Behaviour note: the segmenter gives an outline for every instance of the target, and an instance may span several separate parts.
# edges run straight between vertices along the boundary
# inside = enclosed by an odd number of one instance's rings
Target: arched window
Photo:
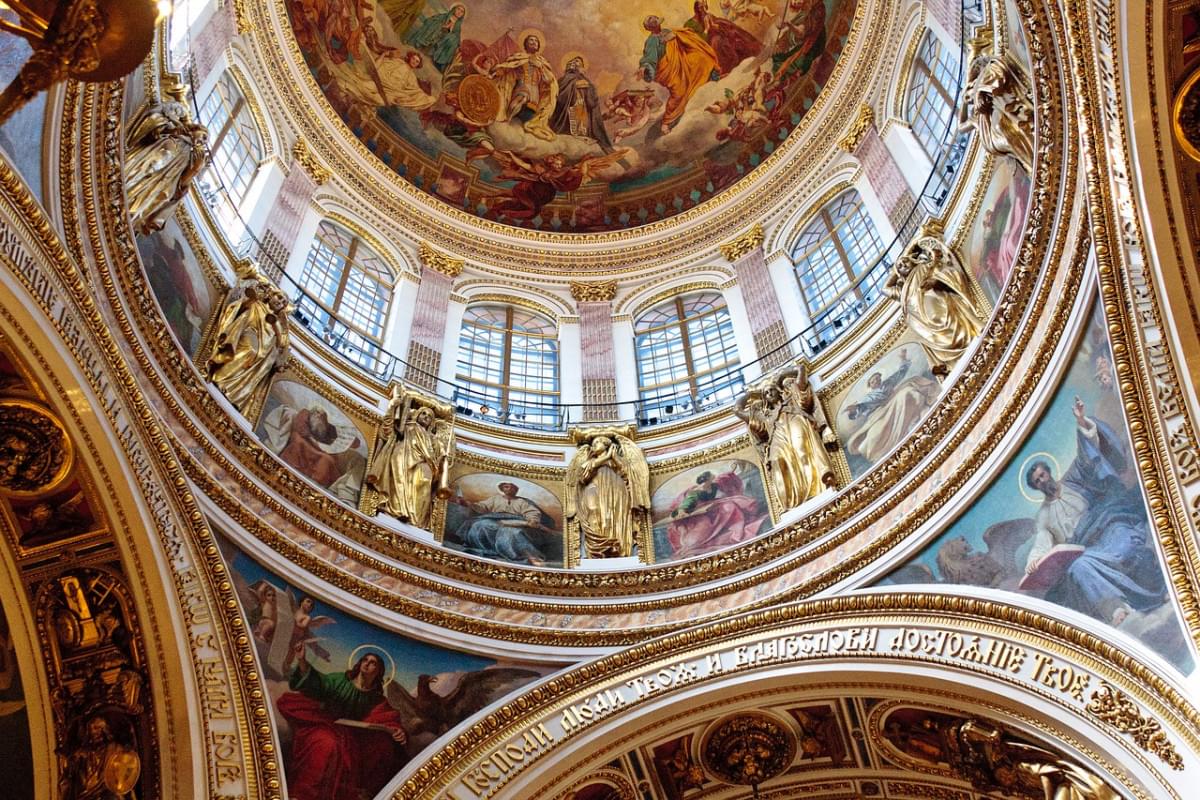
[[[654,307],[638,319],[635,325],[635,347],[639,377],[640,423],[649,424],[696,411],[732,400],[743,387],[738,355],[732,321],[723,296],[716,291],[683,296],[678,296]]]
[[[245,97],[232,73],[226,70],[220,77],[200,109],[200,121],[207,127],[209,134],[208,144],[212,155],[211,163],[202,174],[200,180],[207,188],[210,201],[226,232],[237,245],[244,230],[238,210],[245,198],[263,153],[262,141]]]
[[[792,256],[803,297],[812,318],[839,304],[844,305],[862,299],[859,288],[847,292],[864,271],[873,265],[882,252],[884,245],[856,190],[849,189],[822,208],[803,229],[792,252]]]
[[[390,268],[358,235],[327,219],[320,223],[299,282],[303,294],[297,301],[298,312],[309,327],[322,333],[333,346],[367,369],[374,371],[381,369],[382,341],[395,278]]]
[[[933,32],[927,30],[917,52],[909,82],[905,104],[907,120],[929,159],[936,163],[941,154],[955,104],[959,70],[959,52],[944,46]]]
[[[457,404],[474,414],[511,424],[535,427],[557,427],[559,413],[559,356],[556,323],[537,313],[510,305],[473,305],[466,310],[460,332],[457,368]]]

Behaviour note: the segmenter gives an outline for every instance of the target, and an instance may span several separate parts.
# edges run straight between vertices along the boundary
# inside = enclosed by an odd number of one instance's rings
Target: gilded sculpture
[[[739,400],[734,413],[745,421],[780,502],[788,509],[796,507],[835,483],[833,465],[827,450],[836,446],[836,438],[830,428],[817,414],[815,396],[804,365],[781,372],[767,382],[750,388]]]
[[[651,506],[648,465],[640,449],[631,439],[632,426],[572,429],[571,434],[578,449],[567,471],[564,510],[568,528],[583,539],[583,551],[588,558],[632,557],[635,544],[647,537],[651,522]]]
[[[978,51],[979,42],[973,42],[975,54],[970,64],[959,115],[960,131],[974,130],[984,150],[993,155],[1014,157],[1031,175],[1034,149],[1034,117],[1032,95],[1029,79],[1024,70],[1006,58]]]
[[[925,344],[936,362],[931,368],[934,374],[945,375],[960,358],[981,331],[987,313],[981,308],[970,277],[961,262],[949,247],[938,238],[928,234],[934,229],[924,228],[897,260],[883,288],[884,293],[900,304],[907,325]]]
[[[126,131],[126,157],[124,171],[127,204],[132,224],[138,233],[145,234],[162,229],[175,207],[188,191],[192,181],[205,165],[207,158],[207,132],[204,126],[190,120],[183,100],[187,90],[176,86],[165,100],[149,100],[128,123]]]
[[[290,302],[282,291],[251,268],[242,282],[240,291],[229,299],[217,322],[215,344],[207,369],[209,380],[216,385],[243,415],[247,415],[260,404],[273,374],[281,368],[288,355]]]
[[[382,511],[417,527],[429,528],[434,496],[445,499],[450,496],[449,471],[454,451],[453,412],[450,406],[400,386],[394,386],[386,417],[386,430],[370,464],[365,480],[372,492],[364,493],[363,511],[370,516]]]

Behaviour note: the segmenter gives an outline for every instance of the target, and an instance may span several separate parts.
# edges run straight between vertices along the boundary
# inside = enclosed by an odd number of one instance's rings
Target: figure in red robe
[[[757,535],[769,516],[760,501],[745,494],[744,483],[736,472],[730,471],[714,477],[712,471],[706,471],[697,477],[696,483],[678,496],[671,506],[667,537],[676,558],[686,558],[749,540]]]
[[[292,727],[293,737],[285,765],[289,800],[359,800],[364,797],[374,797],[404,765],[407,736],[401,716],[388,702],[383,691],[384,661],[377,652],[367,652],[345,673],[324,674],[311,667],[306,659],[305,642],[300,642],[292,653],[297,662],[289,680],[291,691],[281,695],[276,704],[278,711]]]

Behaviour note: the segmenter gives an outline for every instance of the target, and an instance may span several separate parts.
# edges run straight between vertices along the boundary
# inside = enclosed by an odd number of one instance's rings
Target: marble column
[[[438,377],[442,367],[442,353],[447,337],[448,313],[454,279],[461,274],[464,262],[439,252],[422,242],[419,252],[423,267],[412,321],[405,378],[412,383],[438,394]]]
[[[791,361],[792,353],[785,345],[789,338],[778,296],[763,253],[764,231],[760,223],[734,240],[720,246],[721,253],[733,265],[744,302],[756,353],[763,358],[759,365],[764,372]]]
[[[886,212],[894,230],[901,231],[908,225],[912,233],[919,222],[918,215],[910,215],[917,201],[891,151],[884,143],[875,124],[874,112],[869,106],[863,105],[847,136],[841,142],[841,147],[856,158],[862,166],[869,185]]]
[[[258,239],[262,248],[259,256],[264,273],[276,280],[287,264],[290,256],[297,243],[303,220],[315,190],[330,177],[329,172],[314,159],[301,139],[293,149],[293,159],[289,170],[277,192]]]
[[[613,420],[621,417],[615,404],[617,399],[617,371],[614,350],[612,303],[618,286],[614,279],[606,282],[592,283],[573,282],[569,286],[580,316],[582,399],[584,405],[583,421],[589,422]]]

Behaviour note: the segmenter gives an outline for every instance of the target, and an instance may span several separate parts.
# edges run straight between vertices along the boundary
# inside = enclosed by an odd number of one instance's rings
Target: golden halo
[[[580,51],[576,50],[565,54],[559,62],[560,72],[565,72],[568,63],[577,57],[582,63],[582,70],[585,71],[588,69],[589,63],[585,54]]]
[[[1026,485],[1025,476],[1031,462],[1039,458],[1048,462],[1059,480],[1062,474],[1060,466],[1054,455],[1044,451],[1039,451],[1028,456],[1022,464],[1017,476],[1019,490],[1024,497],[1032,503],[1040,505],[1044,498],[1040,497],[1035,497],[1030,494],[1032,490]]]
[[[387,660],[391,667],[391,671],[383,681],[381,685],[384,687],[395,680],[396,668],[396,663],[390,654],[385,650],[377,645],[367,644],[363,644],[354,649],[349,655],[346,669],[348,671],[352,669],[356,661],[356,657],[362,650],[367,650],[381,656]]]
[[[516,42],[519,49],[524,53],[524,44],[527,37],[531,35],[536,36],[540,44],[539,52],[544,54],[546,47],[546,38],[544,32],[536,28],[525,28],[519,35]]]

